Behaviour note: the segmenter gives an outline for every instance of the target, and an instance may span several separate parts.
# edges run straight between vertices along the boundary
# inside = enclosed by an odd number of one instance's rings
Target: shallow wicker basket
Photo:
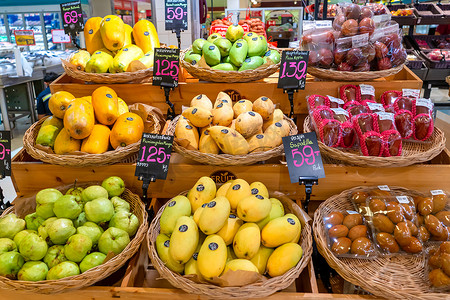
[[[240,287],[221,287],[210,284],[197,283],[174,272],[167,268],[157,255],[155,242],[160,230],[159,221],[162,213],[168,202],[160,209],[150,225],[147,239],[148,245],[148,253],[152,263],[162,277],[169,281],[173,286],[183,289],[186,293],[204,295],[211,298],[253,298],[266,297],[291,285],[310,261],[312,253],[312,244],[311,229],[308,215],[296,204],[286,196],[279,192],[270,193],[270,197],[274,197],[278,199],[282,202],[286,212],[295,214],[301,222],[302,226],[302,230],[299,243],[303,250],[303,256],[297,265],[281,276],[275,277],[262,282],[258,282]],[[187,192],[182,193],[186,196]]]
[[[331,69],[325,69],[313,67],[309,66],[307,70],[308,73],[318,78],[329,80],[342,81],[356,81],[356,82],[373,80],[379,78],[395,75],[403,69],[404,63],[398,66],[387,70],[377,71],[360,72],[340,71],[335,70]]]
[[[126,83],[130,82],[137,83],[142,82],[146,78],[151,78],[153,74],[153,68],[150,68],[142,70],[132,72],[114,73],[116,74],[108,73],[89,73],[82,71],[78,70],[71,64],[68,61],[61,59],[63,68],[68,75],[73,78],[88,82],[109,84],[112,83]]]
[[[402,167],[424,162],[431,160],[438,155],[445,149],[446,143],[446,139],[443,132],[439,128],[435,127],[432,135],[429,140],[429,141],[422,143],[411,141],[402,141],[402,155],[394,157],[385,157],[363,156],[356,150],[339,149],[327,146],[318,140],[318,142],[321,153],[327,163],[340,164],[345,164],[366,167]],[[311,127],[310,117],[308,115],[304,121],[303,127],[305,132],[310,132],[314,130]]]
[[[6,289],[31,293],[50,294],[66,292],[89,286],[109,276],[120,268],[138,251],[141,244],[147,233],[148,226],[147,215],[144,204],[141,200],[138,195],[133,194],[130,190],[126,189],[120,197],[125,200],[130,204],[130,211],[136,215],[140,223],[138,230],[127,246],[122,252],[103,264],[93,268],[79,275],[69,277],[58,280],[49,280],[36,282],[13,280],[0,276],[0,289]],[[14,205],[3,212],[2,216],[15,212]],[[58,187],[56,188],[64,193],[74,185]],[[30,204],[24,213],[32,213],[34,210]],[[27,200],[35,202],[35,197],[27,199],[19,199],[14,201],[23,201]],[[77,184],[82,187],[90,185],[88,184]]]
[[[229,71],[215,70],[206,68],[198,67],[197,65],[193,65],[189,63],[184,60],[185,54],[193,47],[189,47],[188,49],[180,51],[180,62],[181,66],[185,69],[193,76],[201,80],[207,81],[218,82],[225,82],[229,83],[238,82],[246,82],[258,80],[265,78],[276,72],[279,68],[280,63],[275,64],[267,66],[257,68],[253,70],[237,71]],[[281,53],[281,50],[274,48],[270,48],[271,50],[275,50]]]
[[[119,147],[116,149],[100,154],[88,154],[88,153],[76,155],[70,154],[63,155],[51,153],[47,153],[46,151],[36,148],[35,143],[41,125],[45,120],[47,118],[43,118],[29,127],[23,137],[23,144],[28,154],[29,154],[35,159],[48,163],[57,165],[77,167],[100,166],[113,164],[124,160],[128,160],[136,155],[139,150],[140,142],[133,143],[125,147]],[[153,133],[159,133],[160,129],[159,120],[155,115],[151,115],[154,120],[155,128]]]
[[[267,160],[274,157],[280,156],[284,154],[284,149],[283,144],[267,151],[250,153],[245,155],[216,154],[203,153],[197,150],[189,150],[174,141],[173,147],[175,152],[179,153],[185,157],[201,163],[206,164],[221,166],[248,165]],[[167,128],[167,135],[175,135],[175,131],[176,125],[181,115],[180,115],[170,122]],[[298,132],[295,123],[288,117],[284,116],[284,120],[288,122],[290,127],[290,131],[289,135],[296,135]]]
[[[372,260],[352,258],[337,258],[328,248],[323,219],[331,212],[339,209],[350,210],[354,210],[349,197],[353,192],[366,187],[357,187],[344,191],[338,195],[333,196],[322,203],[315,212],[313,227],[314,236],[318,250],[332,268],[336,270],[344,279],[352,283],[361,287],[377,296],[389,299],[425,299],[438,300],[446,298],[445,294],[433,293],[428,284],[426,272],[426,260],[424,256],[420,255],[409,255],[390,257],[378,257]],[[393,187],[389,186],[394,195],[403,195],[406,191],[411,195],[415,192],[399,187]]]

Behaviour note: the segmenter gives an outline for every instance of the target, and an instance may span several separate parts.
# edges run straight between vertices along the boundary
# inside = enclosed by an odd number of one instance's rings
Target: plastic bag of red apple
[[[315,28],[314,25],[311,29],[305,30],[302,39],[302,49],[308,51],[309,51],[309,59],[308,66],[317,66],[325,68],[330,68],[334,61],[333,54],[335,43],[335,32],[330,28]]]

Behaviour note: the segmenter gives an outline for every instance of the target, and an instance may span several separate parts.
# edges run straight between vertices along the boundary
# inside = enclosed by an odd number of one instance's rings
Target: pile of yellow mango
[[[108,15],[103,18],[99,17],[90,18],[85,25],[84,34],[86,45],[86,50],[80,50],[73,53],[68,61],[75,66],[78,70],[90,73],[118,73],[153,67],[154,53],[154,48],[160,47],[158,35],[154,26],[149,20],[141,20],[137,22],[133,28],[127,24],[124,23],[120,17],[112,15]],[[138,61],[138,63],[130,63],[134,61]]]

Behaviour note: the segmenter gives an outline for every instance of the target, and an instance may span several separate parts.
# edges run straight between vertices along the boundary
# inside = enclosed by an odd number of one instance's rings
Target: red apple
[[[392,66],[390,59],[386,57],[383,58],[378,60],[378,69],[381,70],[386,70],[391,68]]]
[[[342,63],[338,65],[337,70],[340,71],[353,71],[353,67],[347,63],[346,62],[342,62]]]

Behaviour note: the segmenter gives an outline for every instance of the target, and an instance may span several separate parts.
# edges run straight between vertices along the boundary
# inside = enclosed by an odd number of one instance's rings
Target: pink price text
[[[0,160],[4,160],[5,159],[5,155],[10,153],[10,149],[6,149],[4,145],[1,142],[0,144]]]
[[[178,61],[173,61],[169,62],[169,60],[165,59],[161,61],[159,60],[156,61],[157,66],[155,75],[171,76],[173,78],[178,78],[179,70]],[[170,71],[170,72],[167,71],[171,70]],[[160,69],[163,68],[162,70]]]
[[[289,62],[289,66],[288,64],[287,66],[288,62],[284,62],[282,66],[282,70],[281,74],[280,79],[286,77],[294,77],[298,80],[303,79],[301,78],[306,78],[307,68],[307,64],[304,60],[299,62]]]
[[[319,155],[320,151],[314,151],[312,147],[307,145],[303,147],[302,152],[300,152],[298,148],[296,149],[292,149],[293,164],[297,167],[301,167],[305,162],[308,165],[313,165],[315,162],[315,157]],[[299,157],[295,159],[294,160],[295,156]]]
[[[79,14],[78,14],[76,10],[64,13],[64,20],[66,24],[75,23],[79,22],[78,21]]]
[[[150,162],[157,162],[161,164],[165,162],[170,156],[170,154],[166,154],[165,152],[165,148],[164,147],[160,147],[158,148],[154,146],[152,146],[147,149],[147,146],[143,146],[142,149],[142,156],[139,162],[145,162],[143,161]],[[158,156],[155,158],[151,158],[155,156]],[[147,158],[145,158],[147,154]],[[147,152],[148,149],[148,153],[145,152]]]
[[[185,11],[180,7],[176,7],[175,9],[172,7],[168,7],[167,10],[166,16],[168,20],[174,20],[172,19],[181,20],[185,14],[186,16],[187,14],[187,12],[183,12]]]

